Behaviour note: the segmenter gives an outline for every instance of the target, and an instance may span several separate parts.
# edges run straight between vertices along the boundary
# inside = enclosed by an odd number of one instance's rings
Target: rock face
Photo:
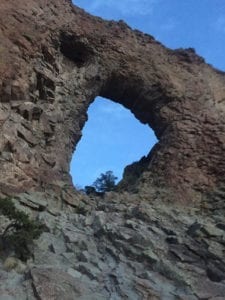
[[[225,293],[225,191],[224,187],[225,179],[225,74],[208,65],[191,49],[173,51],[164,47],[150,36],[130,29],[124,22],[105,21],[89,15],[75,6],[68,0],[0,0],[0,11],[0,198],[10,194],[17,207],[43,222],[47,230],[35,243],[30,261],[22,262],[4,245],[1,235],[10,222],[0,213],[0,298],[10,300],[118,300],[122,299],[141,300],[223,300]],[[111,192],[101,196],[89,196],[76,192],[72,185],[69,173],[69,164],[87,117],[87,109],[98,94],[128,107],[140,122],[148,124],[155,132],[159,141],[146,157],[126,168],[117,192]]]
[[[104,21],[99,18],[91,16],[75,6],[68,0],[28,0],[2,0],[0,4],[0,41],[0,145],[1,159],[0,190],[2,195],[34,190],[58,189],[71,183],[69,172],[69,165],[72,154],[81,136],[81,132],[87,117],[87,110],[91,102],[99,95],[120,103],[129,109],[140,122],[148,124],[154,131],[159,141],[142,164],[137,178],[133,179],[133,183],[138,191],[154,187],[165,188],[170,195],[180,195],[177,200],[197,201],[206,193],[218,190],[225,180],[225,164],[224,160],[225,144],[225,74],[210,67],[191,49],[173,51],[164,47],[152,37],[135,30],[131,30],[124,22]],[[129,185],[129,177],[126,171],[123,186]]]
[[[10,300],[109,300],[204,300],[224,300],[225,290],[225,235],[224,210],[214,208],[209,214],[205,211],[185,207],[181,208],[173,203],[167,204],[161,202],[151,203],[126,193],[119,195],[115,193],[108,193],[103,199],[97,198],[83,200],[83,209],[71,212],[61,210],[57,212],[44,211],[40,212],[38,217],[49,228],[36,242],[32,261],[27,262],[26,266],[21,267],[21,261],[11,266],[12,270],[6,269],[10,257],[3,261],[0,254],[0,298]],[[0,219],[0,229],[3,221]]]

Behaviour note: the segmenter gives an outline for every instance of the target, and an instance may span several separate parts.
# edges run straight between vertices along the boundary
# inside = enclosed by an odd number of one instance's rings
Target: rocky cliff
[[[0,180],[2,193],[15,193],[30,189],[38,190],[50,185],[59,186],[72,183],[68,173],[72,154],[81,136],[81,130],[87,118],[86,112],[90,103],[99,95],[120,103],[129,109],[140,122],[148,124],[154,131],[159,140],[158,144],[150,154],[144,170],[139,176],[137,184],[154,185],[179,190],[189,201],[200,197],[206,191],[212,190],[223,184],[225,176],[224,154],[225,130],[224,120],[225,82],[224,74],[207,65],[192,49],[172,51],[164,47],[150,36],[130,29],[124,22],[104,21],[100,18],[92,17],[65,0],[47,1],[15,1],[0,1],[1,14],[0,34],[1,38],[0,60],[1,134],[1,175]]]
[[[32,260],[24,265],[16,259],[10,272],[6,262],[2,261],[0,289],[2,299],[85,299],[208,299],[223,300],[225,293],[225,241],[224,200],[225,164],[224,160],[225,144],[225,74],[211,67],[191,49],[169,50],[150,36],[131,28],[123,22],[107,21],[91,16],[72,4],[69,0],[2,0],[0,4],[0,166],[0,197],[12,196],[17,206],[46,223],[48,230],[37,241]],[[87,118],[87,109],[96,96],[102,96],[121,104],[130,110],[140,122],[147,124],[153,129],[159,141],[146,158],[126,168],[118,193],[107,193],[103,199],[96,197],[90,198],[74,190],[69,173],[69,166],[72,154],[81,136],[82,129]],[[5,222],[4,217],[0,222],[3,229]]]

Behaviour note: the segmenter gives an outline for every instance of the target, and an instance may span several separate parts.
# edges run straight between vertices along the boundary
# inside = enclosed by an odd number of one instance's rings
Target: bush
[[[9,225],[5,228],[4,232],[0,236],[2,242],[3,250],[11,249],[15,251],[15,255],[21,260],[25,261],[32,256],[31,252],[30,247],[33,243],[33,240],[38,238],[44,230],[44,225],[36,221],[31,220],[27,214],[21,211],[17,210],[14,204],[10,198],[5,199],[0,199],[0,213],[7,217],[11,221]]]
[[[101,193],[108,192],[114,190],[115,186],[116,186],[115,182],[117,178],[113,173],[112,171],[108,171],[105,173],[100,175],[92,185],[96,190],[96,191]]]
[[[85,186],[84,190],[87,195],[93,195],[94,194],[95,195],[96,194],[96,190],[95,187],[91,186]]]
[[[102,197],[104,196],[104,192],[99,192],[94,188],[96,187],[90,186],[85,186],[84,191],[86,194],[86,195],[91,196],[95,196]]]

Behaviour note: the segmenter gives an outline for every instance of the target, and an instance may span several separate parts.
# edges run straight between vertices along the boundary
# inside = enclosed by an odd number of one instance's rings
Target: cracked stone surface
[[[205,211],[198,209],[188,208],[173,204],[166,204],[159,200],[157,204],[141,199],[137,195],[132,197],[127,193],[119,194],[110,192],[102,198],[94,197],[90,200],[84,196],[82,215],[78,209],[72,212],[67,209],[59,210],[53,214],[47,211],[39,211],[38,217],[48,228],[35,243],[32,260],[28,261],[24,272],[19,272],[17,267],[9,271],[4,270],[4,262],[0,256],[0,262],[3,266],[0,270],[0,291],[1,299],[36,300],[70,300],[74,299],[91,300],[149,299],[178,300],[223,300],[225,293],[225,233],[224,210]]]
[[[225,179],[224,153],[225,149],[225,77],[223,73],[208,65],[191,49],[173,51],[163,46],[151,36],[130,28],[123,22],[106,21],[92,16],[75,6],[68,0],[28,0],[2,0],[0,6],[1,19],[0,24],[0,126],[1,130],[0,143],[1,162],[0,189],[2,194],[13,194],[29,190],[44,190],[50,187],[56,190],[65,184],[71,184],[69,165],[72,154],[81,136],[81,132],[87,117],[87,109],[91,102],[99,95],[120,103],[130,110],[140,122],[147,124],[153,129],[159,141],[152,151],[138,165],[127,167],[121,187],[127,190],[131,187],[139,191],[146,189],[150,186],[163,187],[170,192],[172,200],[198,202],[205,194],[220,189]],[[137,177],[134,172],[137,167],[139,171]]]
[[[225,74],[209,65],[191,49],[170,50],[162,45],[151,36],[132,29],[123,22],[106,21],[88,14],[72,4],[70,0],[0,0],[0,11],[0,197],[11,196],[17,208],[22,210],[45,224],[47,229],[34,244],[31,260],[21,263],[9,249],[6,254],[0,238],[0,300],[7,300],[102,300],[118,300],[122,299],[143,300],[225,300],[225,163],[224,159],[225,143]],[[96,96],[103,96],[121,104],[130,110],[139,121],[149,125],[154,131],[159,141],[147,156],[125,168],[123,179],[119,184],[116,192],[88,196],[74,189],[69,172],[69,166],[72,154],[82,134],[82,129],[87,119],[87,109]],[[0,214],[0,236],[10,221]]]

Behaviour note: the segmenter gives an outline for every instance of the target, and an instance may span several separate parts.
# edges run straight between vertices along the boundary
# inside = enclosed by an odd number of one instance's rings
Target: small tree
[[[31,220],[27,214],[17,209],[16,208],[12,200],[10,198],[6,199],[0,199],[0,215],[2,214],[10,220],[9,225],[5,228],[3,232],[0,236],[0,240],[2,244],[3,248],[10,248],[14,250],[17,257],[24,261],[25,261],[32,256],[32,251],[31,253],[30,247],[33,243],[34,239],[37,239],[45,229],[44,225],[37,221]]]
[[[95,187],[91,186],[85,186],[84,190],[87,195],[91,195],[96,194],[96,190]]]
[[[115,182],[117,178],[113,173],[112,171],[108,171],[106,172],[101,174],[95,181],[92,185],[96,190],[98,192],[103,192],[101,193],[108,192],[114,190],[116,184],[115,183]]]

